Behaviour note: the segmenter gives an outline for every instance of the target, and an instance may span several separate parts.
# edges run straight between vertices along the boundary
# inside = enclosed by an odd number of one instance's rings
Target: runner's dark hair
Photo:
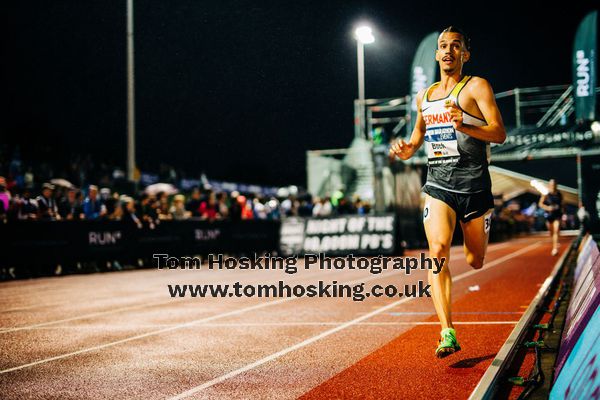
[[[443,30],[440,35],[444,33],[457,33],[461,35],[462,37],[463,42],[467,50],[470,51],[471,49],[470,37],[461,29],[455,26],[451,25]]]

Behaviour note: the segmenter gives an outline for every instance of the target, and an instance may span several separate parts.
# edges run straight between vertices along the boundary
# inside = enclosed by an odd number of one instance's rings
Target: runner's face
[[[438,48],[436,51],[436,61],[438,61],[441,70],[447,73],[451,73],[455,71],[460,71],[463,65],[469,58],[470,54],[464,47],[462,35],[458,33],[447,32],[440,35],[438,42]]]

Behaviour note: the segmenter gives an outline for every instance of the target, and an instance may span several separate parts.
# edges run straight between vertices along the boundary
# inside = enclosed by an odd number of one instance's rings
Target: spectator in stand
[[[107,211],[106,219],[112,221],[120,221],[124,214],[121,202],[117,199],[109,198],[106,203]]]
[[[22,196],[16,200],[17,216],[17,220],[36,220],[38,213],[38,208],[37,203],[35,199],[31,199],[31,193],[29,188],[24,188],[23,191]]]
[[[227,197],[226,193],[220,191],[217,195],[217,210],[222,219],[228,219],[229,217],[229,207],[227,203]]]
[[[350,203],[346,197],[343,197],[343,198],[339,200],[339,203],[337,209],[338,214],[341,215],[354,214],[357,212],[356,211],[353,207],[352,203]]]
[[[267,219],[267,210],[265,206],[261,200],[258,197],[253,199],[253,215],[254,219]]]
[[[60,219],[57,206],[53,196],[54,185],[48,183],[44,183],[42,187],[42,194],[37,197],[36,201],[38,210],[38,215],[36,219],[46,221],[54,221]]]
[[[308,195],[301,198],[299,207],[298,208],[298,216],[303,217],[310,217],[314,214],[313,213],[312,205],[310,201],[312,196]]]
[[[195,187],[192,192],[190,198],[191,199],[187,202],[185,207],[187,211],[191,212],[192,217],[200,217],[200,210],[199,212],[201,201],[201,193],[199,189],[200,188]]]
[[[354,201],[353,208],[357,214],[361,215],[365,215],[369,213],[371,208],[369,203],[368,201],[364,201],[359,197],[357,196]]]
[[[281,214],[286,217],[292,216],[292,202],[290,198],[289,197],[284,199],[283,199],[280,204]]]
[[[78,189],[73,188],[68,189],[66,197],[62,198],[58,205],[58,212],[62,219],[67,220],[80,220],[84,218],[83,209]]]
[[[156,196],[150,204],[151,208],[153,211],[153,215],[155,215],[155,223],[158,224],[160,223],[160,211],[161,203],[158,197],[157,198]],[[158,194],[162,196],[161,192]]]
[[[191,212],[186,210],[184,200],[185,202],[185,195],[179,194],[174,197],[173,204],[169,211],[173,220],[184,220],[190,218],[192,214]]]
[[[111,198],[111,189],[106,187],[104,187],[100,189],[100,200],[102,203],[106,205],[107,201]]]
[[[267,203],[266,202],[265,206],[267,210],[267,218],[270,220],[279,220],[281,216],[280,213],[280,206],[279,202],[276,198],[272,197],[271,197]]]
[[[322,207],[322,203],[320,198],[319,197],[315,197],[313,200],[312,216],[314,217],[318,217],[321,209]]]
[[[158,209],[157,209],[159,220],[168,220],[172,219],[172,216],[170,212],[168,194],[163,192],[161,192],[157,194]]]
[[[332,205],[328,197],[322,199],[316,198],[315,200],[315,204],[313,208],[312,213],[314,217],[326,217],[331,215],[332,213]]]
[[[239,192],[235,191],[233,191],[230,195],[230,203],[229,212],[230,220],[235,221],[239,221],[241,220],[242,210],[242,206],[238,200],[240,196]]]
[[[90,184],[88,194],[83,203],[83,211],[86,219],[91,220],[97,220],[106,215],[106,208],[105,206],[98,197],[98,187]]]
[[[149,194],[145,193],[141,196],[139,211],[140,220],[148,225],[151,229],[155,229],[155,225],[158,221],[158,216],[156,202],[155,197]]]
[[[248,198],[247,200],[245,196],[239,196],[238,199],[241,209],[241,219],[244,220],[252,220],[254,217],[254,215],[252,207],[252,200]]]
[[[11,202],[11,196],[9,192],[6,187],[6,181],[4,177],[0,176],[0,221],[6,220],[9,209],[9,206]]]
[[[34,185],[34,178],[33,169],[30,167],[28,167],[27,171],[24,175],[24,188],[31,189],[29,190],[33,189]]]
[[[122,196],[121,201],[123,205],[123,213],[122,220],[127,224],[131,224],[135,225],[138,229],[142,229],[143,225],[141,221],[136,214],[136,208],[134,199],[128,196]]]
[[[17,188],[18,184],[17,180],[16,179],[13,175],[13,173],[9,172],[8,177],[6,180],[4,177],[0,177],[4,182],[4,186],[7,192],[9,192],[13,191]]]
[[[215,193],[209,192],[207,200],[203,201],[200,206],[200,215],[202,219],[214,220],[221,217],[218,212],[216,197]]]

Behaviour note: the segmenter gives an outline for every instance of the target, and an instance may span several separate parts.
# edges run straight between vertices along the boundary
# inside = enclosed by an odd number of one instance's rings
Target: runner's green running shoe
[[[460,350],[461,348],[457,341],[456,336],[456,331],[452,328],[446,328],[441,331],[441,338],[435,353],[438,358],[443,358]]]

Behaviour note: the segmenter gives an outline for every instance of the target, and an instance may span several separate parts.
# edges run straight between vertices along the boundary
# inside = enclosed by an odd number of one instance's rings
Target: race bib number
[[[423,212],[423,220],[426,221],[430,216],[430,212],[431,212],[430,208],[430,204],[428,203],[426,203]]]
[[[426,134],[425,142],[429,161],[439,163],[451,162],[455,158],[459,156],[458,146],[456,132],[452,126],[445,126],[447,127],[428,128]]]
[[[484,218],[484,231],[487,235],[489,233],[491,225],[491,217],[492,213],[488,213]]]

